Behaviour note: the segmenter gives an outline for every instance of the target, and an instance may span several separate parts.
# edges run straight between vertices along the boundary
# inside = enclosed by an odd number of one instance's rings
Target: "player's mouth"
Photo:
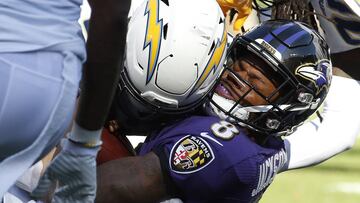
[[[220,82],[217,86],[215,90],[215,94],[216,93],[221,96],[228,99],[233,100],[234,100],[234,99],[230,92],[225,86],[226,85],[222,85],[224,84]]]
[[[220,82],[217,86],[215,90],[215,93],[227,99],[235,101],[239,99],[243,94],[244,96],[244,91],[246,91],[247,87],[243,82],[231,73],[230,73],[223,77],[222,78]]]

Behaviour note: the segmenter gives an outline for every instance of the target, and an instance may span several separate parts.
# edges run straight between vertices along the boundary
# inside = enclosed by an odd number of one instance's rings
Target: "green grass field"
[[[351,150],[350,150],[336,156],[317,166],[285,172],[276,176],[272,184],[265,193],[260,203],[341,203],[360,203],[360,135],[356,144]]]

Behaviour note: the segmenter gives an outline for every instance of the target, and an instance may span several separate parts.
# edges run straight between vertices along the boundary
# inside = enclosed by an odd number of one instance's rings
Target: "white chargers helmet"
[[[135,10],[130,20],[127,35],[126,60],[120,78],[119,89],[116,94],[113,109],[114,115],[123,127],[145,131],[149,130],[145,126],[153,128],[172,117],[191,112],[203,103],[207,95],[212,89],[222,69],[224,60],[226,55],[227,35],[225,28],[225,18],[216,0],[147,0]]]

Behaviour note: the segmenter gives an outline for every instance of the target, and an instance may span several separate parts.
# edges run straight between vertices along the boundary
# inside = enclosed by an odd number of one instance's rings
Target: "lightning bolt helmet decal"
[[[147,22],[146,32],[145,37],[143,49],[144,51],[148,46],[149,48],[149,54],[148,61],[147,72],[146,85],[151,80],[155,71],[159,55],[161,44],[163,24],[163,20],[159,18],[159,0],[149,0],[147,3],[146,9],[144,15],[148,15]]]
[[[123,101],[119,105],[124,114],[130,108],[135,111],[127,112],[128,117],[123,119],[125,125],[132,126],[134,120],[140,119],[145,127],[140,130],[150,129],[157,125],[161,116],[190,112],[204,104],[208,95],[218,80],[227,54],[227,34],[225,30],[225,17],[220,7],[216,1],[200,0],[145,0],[129,14],[129,24],[127,33],[125,59],[123,69],[120,75],[119,87],[123,90],[117,99]]]
[[[227,40],[227,33],[225,27],[224,28],[223,34],[221,40],[219,39],[216,44],[216,47],[212,53],[212,54],[203,72],[202,72],[200,77],[189,94],[188,97],[190,96],[199,89],[204,82],[208,77],[212,71],[215,72],[219,65],[223,56],[224,52],[226,48]]]

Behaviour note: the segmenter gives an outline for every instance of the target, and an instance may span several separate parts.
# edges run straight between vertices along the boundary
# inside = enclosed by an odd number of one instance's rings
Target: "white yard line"
[[[332,192],[339,192],[352,194],[356,194],[360,195],[360,182],[341,182],[343,183],[339,183],[333,186],[331,189]]]

